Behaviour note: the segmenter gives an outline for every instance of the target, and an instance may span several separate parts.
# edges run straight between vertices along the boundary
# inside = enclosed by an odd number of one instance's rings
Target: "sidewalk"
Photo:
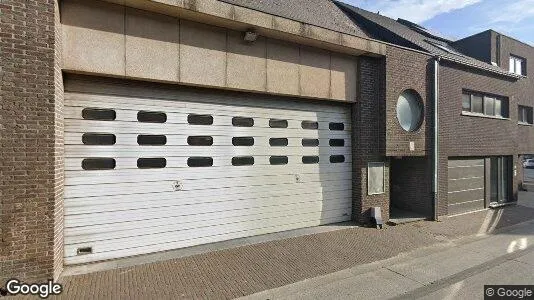
[[[385,228],[381,230],[370,228],[351,228],[233,248],[171,260],[130,267],[61,278],[65,291],[60,298],[71,299],[107,298],[120,299],[142,298],[229,299],[249,295],[317,277],[360,266],[385,259],[406,256],[400,254],[424,247],[450,247],[459,236],[482,235],[495,230],[534,219],[534,207],[512,206],[503,209],[484,211],[445,219],[441,222],[426,221]],[[384,280],[383,276],[398,277],[387,272],[388,274],[377,273],[375,278],[364,278],[369,284],[379,279]],[[476,240],[482,237],[470,237]],[[456,261],[461,252],[457,252]]]
[[[534,220],[505,230],[485,238],[473,240],[473,238],[461,239],[446,245],[438,245],[416,250],[406,255],[366,265],[359,266],[334,273],[241,298],[243,300],[288,299],[387,299],[391,298],[404,299],[482,299],[484,295],[484,285],[523,284],[534,284]]]

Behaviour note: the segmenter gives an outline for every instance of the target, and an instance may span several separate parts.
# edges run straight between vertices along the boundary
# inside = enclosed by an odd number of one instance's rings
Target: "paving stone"
[[[478,234],[488,226],[488,219],[492,220],[489,228],[494,230],[534,219],[534,208],[519,206],[509,206],[496,215],[494,211],[484,211],[444,219],[440,222],[425,221],[385,228],[381,230],[372,228],[350,227],[345,229],[289,238],[206,253],[159,262],[60,278],[66,290],[59,298],[70,299],[108,298],[119,299],[147,298],[202,299],[229,299],[247,295],[350,268],[355,266],[393,257],[405,252],[419,248],[446,242],[465,236]]]

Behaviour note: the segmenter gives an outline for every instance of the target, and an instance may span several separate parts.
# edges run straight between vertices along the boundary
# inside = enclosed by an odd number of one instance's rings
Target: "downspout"
[[[439,155],[439,90],[439,66],[441,58],[437,55],[434,59],[434,89],[433,93],[434,103],[434,136],[433,159],[433,205],[434,213],[433,220],[438,222],[438,196],[439,186],[438,177]]]

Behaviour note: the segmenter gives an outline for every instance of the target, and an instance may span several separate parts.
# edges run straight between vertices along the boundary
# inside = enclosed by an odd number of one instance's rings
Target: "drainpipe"
[[[438,175],[439,153],[439,101],[439,66],[441,58],[437,55],[434,59],[434,90],[433,94],[434,98],[434,136],[433,159],[433,203],[434,215],[433,217],[434,221],[438,221],[438,194],[439,188]]]

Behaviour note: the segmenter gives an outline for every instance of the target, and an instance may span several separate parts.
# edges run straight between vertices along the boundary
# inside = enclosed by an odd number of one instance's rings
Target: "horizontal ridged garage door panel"
[[[225,232],[221,234],[200,236],[189,239],[168,241],[163,244],[148,244],[144,246],[133,248],[123,248],[117,247],[112,251],[106,251],[100,248],[97,244],[94,249],[95,254],[92,255],[92,260],[102,260],[111,259],[119,257],[129,256],[161,251],[198,245],[257,235],[294,229],[309,227],[350,220],[350,217],[344,216],[347,209],[344,209],[339,212],[331,214],[327,212],[309,214],[305,214],[300,219],[294,216],[282,217],[280,221],[274,222],[268,222],[269,226],[262,227],[242,226],[245,229],[238,231]],[[74,256],[67,259],[69,264],[83,263],[87,261],[83,256]],[[77,246],[66,246],[64,250],[68,253],[74,252]],[[279,223],[283,223],[283,225],[276,225]],[[192,237],[189,232],[187,236]]]
[[[454,204],[463,202],[468,201],[479,200],[483,200],[484,198],[484,189],[471,189],[473,190],[468,190],[451,192],[448,194],[449,204]]]
[[[476,200],[459,203],[449,205],[448,209],[448,213],[449,215],[453,215],[470,212],[479,210],[483,209],[485,204],[484,199],[480,200]]]
[[[65,96],[65,260],[67,264],[83,263],[166,250],[280,231],[350,220],[352,201],[352,170],[350,109],[346,106],[283,100],[259,101],[252,99],[219,99],[215,96],[198,99],[189,94],[182,97],[174,95],[174,100],[67,92]],[[87,159],[109,158],[114,160],[114,168],[110,170],[83,170],[82,163]],[[113,110],[116,118],[108,121],[84,119],[82,112],[85,108]],[[84,134],[105,134],[114,136],[112,145],[83,144]],[[137,120],[139,111],[165,113],[165,123],[146,123]],[[139,158],[165,158],[164,168],[139,169],[137,164]],[[165,135],[165,145],[138,145],[138,135]],[[210,115],[214,121],[209,125],[193,125],[188,123],[188,117],[192,114]],[[192,157],[211,157],[214,165],[206,167],[190,167],[187,160]],[[189,145],[187,139],[192,136],[212,136],[212,144],[208,146]],[[233,125],[233,117],[253,118],[253,127],[238,127]],[[232,157],[254,157],[253,165],[232,166]],[[254,137],[252,146],[233,146],[234,137]],[[287,120],[287,128],[270,128],[270,119]],[[272,156],[287,156],[287,164],[271,165]],[[270,146],[272,138],[287,139],[287,146]],[[318,140],[319,146],[303,147],[303,139]],[[303,129],[303,121],[317,122],[318,128]],[[92,254],[77,255],[78,248],[92,247]],[[342,129],[337,131],[330,123],[342,123]],[[314,163],[304,164],[303,157],[311,157]]]
[[[480,165],[475,165],[477,166],[467,166],[449,167],[449,180],[456,179],[460,179],[479,178],[483,176],[484,172],[484,165],[478,166]]]
[[[484,178],[482,177],[473,177],[471,178],[461,179],[457,179],[449,180],[449,190],[452,191],[459,191],[475,189],[484,189]]]
[[[243,211],[225,211],[213,213],[212,218],[206,218],[202,211],[197,214],[191,215],[185,215],[177,218],[176,223],[167,223],[162,226],[130,227],[126,230],[118,230],[114,227],[114,231],[103,236],[100,232],[92,234],[77,234],[69,238],[71,244],[87,242],[97,240],[109,241],[105,244],[121,244],[115,239],[120,238],[127,239],[133,237],[137,237],[149,234],[153,239],[153,235],[168,232],[176,233],[182,231],[197,228],[201,228],[210,227],[217,231],[221,229],[215,227],[222,224],[230,224],[246,222],[258,220],[268,220],[276,217],[275,214],[279,216],[288,216],[299,215],[306,211],[310,213],[317,212],[319,206],[323,209],[322,213],[330,211],[342,210],[341,216],[345,213],[346,208],[350,206],[350,202],[333,201],[327,205],[319,201],[309,202],[299,203],[266,209],[259,207]],[[146,239],[135,241],[134,238],[123,247],[134,247],[139,243],[145,243]],[[296,209],[291,212],[284,212],[284,209]],[[224,234],[224,231],[219,232]]]
[[[484,159],[452,159],[448,161],[448,165],[450,168],[457,167],[479,166],[484,166]]]
[[[253,114],[260,124],[265,120],[270,119],[284,109],[284,117],[290,120],[303,120],[310,118],[320,121],[332,122],[332,118],[341,116],[350,118],[350,111],[342,106],[328,106],[317,104],[303,104],[292,101],[280,102],[272,100],[272,103],[262,102],[262,106],[255,105],[253,100],[240,106],[236,106],[237,102],[232,103],[231,105],[194,102],[184,102],[180,99],[176,101],[168,100],[159,100],[152,98],[141,99],[128,97],[97,95],[82,93],[71,93],[69,97],[65,99],[66,111],[69,115],[64,118],[73,119],[81,119],[81,110],[75,109],[91,107],[114,109],[117,114],[117,120],[128,122],[137,122],[137,111],[163,111],[167,114],[168,124],[187,124],[187,114],[212,114],[216,112],[219,117],[217,121],[214,120],[214,125],[229,126],[225,121],[237,115],[245,116]],[[213,101],[220,101],[218,98]],[[299,125],[293,128],[300,128]],[[269,126],[259,126],[265,128]],[[350,123],[349,119],[345,120]]]
[[[451,215],[483,209],[485,204],[485,191],[484,186],[485,182],[484,175],[484,159],[450,159],[448,163],[448,213]]]

